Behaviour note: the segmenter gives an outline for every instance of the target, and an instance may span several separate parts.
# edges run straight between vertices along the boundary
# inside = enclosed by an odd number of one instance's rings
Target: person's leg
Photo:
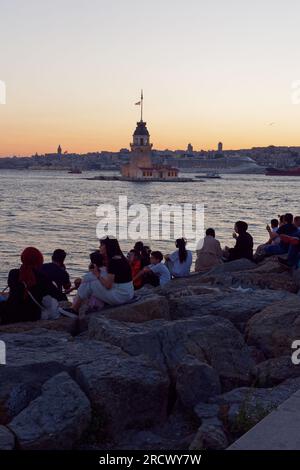
[[[143,277],[143,281],[144,285],[147,284],[149,284],[155,287],[159,286],[160,285],[159,278],[158,276],[151,271],[152,272],[149,272],[145,273]]]
[[[269,256],[276,255],[280,255],[284,254],[288,252],[288,247],[284,246],[286,245],[279,244],[277,245],[269,245],[264,248],[264,253]]]

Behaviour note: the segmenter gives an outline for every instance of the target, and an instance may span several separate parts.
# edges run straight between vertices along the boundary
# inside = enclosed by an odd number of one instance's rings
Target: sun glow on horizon
[[[267,0],[262,3],[257,0],[248,5],[235,0],[221,1],[189,0],[184,4],[178,0],[153,1],[150,6],[146,0],[115,0],[109,3],[103,0],[90,0],[88,8],[82,0],[55,0],[51,2],[4,0],[1,10],[2,24],[0,33],[1,61],[0,79],[6,82],[7,90],[7,103],[0,106],[0,120],[1,132],[0,156],[41,154],[55,152],[58,144],[70,153],[83,153],[102,150],[115,151],[128,146],[140,112],[134,104],[139,98],[140,87],[144,88],[145,102],[145,117],[154,147],[158,149],[185,149],[190,141],[196,150],[215,149],[219,141],[223,141],[225,149],[234,149],[273,145],[300,146],[299,122],[300,104],[293,104],[291,86],[300,76],[300,67],[297,60],[299,38],[298,17],[300,5],[296,0],[290,0],[288,9],[283,2]]]

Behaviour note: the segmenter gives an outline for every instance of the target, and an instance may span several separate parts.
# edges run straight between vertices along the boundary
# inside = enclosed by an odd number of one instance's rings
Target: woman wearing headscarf
[[[28,321],[35,321],[40,319],[41,315],[41,308],[38,306],[42,304],[43,297],[49,295],[57,300],[61,300],[61,295],[57,288],[47,278],[40,270],[43,264],[43,255],[39,250],[33,247],[28,247],[21,253],[21,265],[19,269],[14,269],[9,272],[7,284],[9,288],[9,295],[7,301],[0,304],[0,323],[4,324]]]

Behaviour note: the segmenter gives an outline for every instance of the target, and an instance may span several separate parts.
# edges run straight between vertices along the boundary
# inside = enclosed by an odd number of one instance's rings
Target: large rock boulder
[[[105,318],[127,322],[140,323],[160,318],[170,319],[169,310],[169,305],[167,300],[165,297],[156,295],[149,295],[144,298],[142,298],[136,302],[127,304],[112,308],[105,309],[98,314],[98,316],[104,316]]]
[[[30,332],[15,334],[6,334],[0,335],[0,339],[2,339],[6,342],[7,350],[7,367],[21,367],[34,364],[43,364],[53,362],[59,364],[72,373],[78,365],[98,361],[104,361],[108,356],[121,357],[127,357],[127,355],[118,348],[114,347],[107,343],[85,339],[81,337],[72,338],[71,336],[62,333],[45,330],[35,330]]]
[[[179,365],[184,362],[187,356],[192,356],[202,362],[206,363],[215,369],[219,375],[223,386],[228,389],[243,384],[249,384],[249,371],[254,366],[254,362],[250,355],[250,351],[241,335],[228,320],[212,316],[206,316],[197,318],[167,322],[163,320],[152,321],[142,324],[137,324],[109,321],[97,318],[91,320],[89,327],[89,333],[90,337],[118,346],[129,354],[134,355],[144,354],[161,368],[170,372],[175,379]]]
[[[209,274],[221,274],[231,272],[238,272],[251,270],[256,268],[256,264],[248,259],[243,258],[241,259],[240,259],[228,262],[218,265],[209,271]]]
[[[247,261],[248,260],[240,260],[229,263],[230,267],[226,267],[227,263],[218,267],[201,277],[201,282],[209,283],[216,286],[228,287],[232,286],[245,288],[284,290],[288,291],[292,293],[297,293],[298,289],[298,282],[290,272],[286,271],[284,267],[280,266],[278,262],[273,260],[268,260],[257,266],[253,263],[247,269],[242,269],[235,263]]]
[[[9,425],[9,427],[15,435],[18,443],[19,448],[39,450],[58,449],[64,450],[71,449],[78,440],[89,425],[91,418],[91,409],[89,401],[83,392],[67,373],[64,372],[52,378],[43,385],[41,395],[30,403],[28,407],[15,417]]]
[[[166,418],[168,401],[169,381],[166,375],[152,367],[148,360],[138,357],[130,357],[126,358],[106,355],[105,360],[90,363],[79,366],[76,371],[76,379],[89,398],[93,407],[94,412],[99,416],[103,423],[103,427],[107,435],[114,437],[125,429],[142,429],[153,425],[162,423]]]
[[[271,387],[280,383],[290,378],[295,378],[300,377],[300,365],[296,365],[292,363],[291,356],[280,356],[282,357],[271,358],[258,364],[254,367],[252,371],[253,379],[256,385],[260,387]]]
[[[188,296],[170,300],[170,311],[172,319],[176,319],[194,316],[214,315],[226,318],[232,322],[240,331],[244,331],[245,325],[251,317],[266,307],[278,301],[295,298],[298,297],[285,291],[263,290],[250,290],[247,292],[232,290],[216,294],[198,295]]]
[[[69,333],[73,335],[77,334],[79,325],[78,324],[78,318],[61,317],[55,320],[43,320],[32,322],[23,322],[4,325],[0,325],[0,335],[3,333],[23,333],[27,331],[38,330],[42,328],[47,330],[58,331]]]
[[[40,394],[43,383],[55,375],[56,375],[66,369],[63,366],[55,362],[46,362],[41,364],[37,363],[17,367],[9,366],[0,367],[0,424],[7,424],[12,418],[18,414],[35,398]]]
[[[246,328],[246,332],[248,344],[254,345],[258,348],[262,350],[267,358],[293,354],[291,347],[293,341],[300,338],[300,297],[294,295],[293,297],[273,304],[252,317],[248,323]]]
[[[0,451],[6,450],[5,451],[9,450],[13,450],[15,446],[15,438],[13,434],[9,429],[4,426],[0,426]]]
[[[221,422],[220,421],[220,425],[208,422],[204,422],[200,427],[194,439],[189,448],[190,451],[201,450],[223,450],[227,448],[229,444],[229,442]]]
[[[239,436],[245,433],[299,389],[300,385],[300,378],[295,379],[290,379],[273,388],[258,388],[246,387],[235,389],[217,397],[213,397],[210,401],[211,403],[219,406],[219,411],[218,416],[221,416],[223,420],[226,424],[232,435]]]
[[[191,356],[191,358],[187,357],[184,361],[181,362],[177,370],[176,390],[180,401],[186,409],[192,410],[199,401],[205,402],[210,398],[221,393],[221,385],[218,373],[213,368],[207,364],[199,361]]]

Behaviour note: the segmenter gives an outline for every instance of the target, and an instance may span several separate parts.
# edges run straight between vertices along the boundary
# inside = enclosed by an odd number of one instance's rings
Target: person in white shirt
[[[187,242],[185,238],[181,238],[176,240],[175,245],[177,250],[170,254],[165,256],[166,265],[170,272],[172,277],[177,278],[189,276],[192,263],[192,252],[186,249]]]
[[[171,276],[170,272],[164,263],[162,263],[163,259],[163,254],[159,251],[152,251],[150,257],[150,265],[145,267],[134,277],[133,282],[137,279],[142,276],[145,284],[150,284],[154,286],[158,286],[158,285],[162,286],[171,280]]]
[[[265,248],[270,245],[278,245],[280,242],[280,237],[277,233],[279,228],[279,220],[277,219],[272,219],[270,225],[266,225],[266,229],[269,235],[269,240],[265,243],[258,246],[255,253],[254,258],[257,262],[265,258]]]

